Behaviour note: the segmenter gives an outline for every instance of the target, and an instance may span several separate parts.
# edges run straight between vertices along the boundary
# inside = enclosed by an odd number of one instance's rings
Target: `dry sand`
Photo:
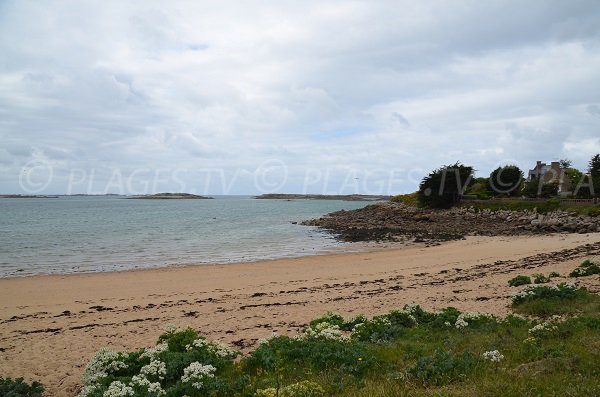
[[[57,276],[40,276],[0,280],[0,375],[40,381],[46,385],[48,397],[77,395],[79,381],[86,363],[96,350],[105,345],[117,350],[152,346],[166,324],[171,323],[182,327],[191,326],[210,338],[232,343],[242,350],[249,350],[259,338],[269,336],[272,332],[295,333],[312,318],[328,311],[336,311],[346,315],[364,314],[373,315],[416,301],[431,310],[451,305],[460,309],[505,314],[515,289],[507,287],[507,280],[516,275],[555,271],[565,275],[584,258],[600,254],[600,234],[521,237],[475,237],[431,247],[413,247],[228,265],[186,267],[112,273]],[[596,276],[577,281],[596,291],[600,291],[600,283]]]

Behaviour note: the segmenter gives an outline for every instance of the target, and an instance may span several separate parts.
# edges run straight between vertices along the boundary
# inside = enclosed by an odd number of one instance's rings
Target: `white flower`
[[[317,339],[322,338],[330,340],[341,341],[346,342],[350,340],[349,336],[344,335],[337,325],[333,325],[327,322],[320,322],[315,326],[306,328],[302,334],[297,336],[296,339],[304,340],[309,339]]]
[[[169,333],[173,333],[177,331],[177,326],[173,324],[169,323],[167,324],[166,324],[164,328],[165,332]]]
[[[496,363],[501,361],[505,358],[504,357],[498,350],[492,350],[494,351],[489,351],[485,352],[482,354],[483,358],[492,362]]]
[[[140,371],[140,375],[151,376],[155,376],[159,379],[164,379],[166,372],[166,363],[156,360],[152,360],[150,363],[142,367]]]
[[[148,392],[155,395],[162,396],[166,394],[166,391],[162,389],[160,383],[156,382],[154,383],[150,383],[148,386]]]
[[[163,342],[161,343],[156,345],[155,347],[151,348],[146,348],[142,354],[141,353],[140,358],[146,358],[155,359],[159,354],[163,352],[168,351],[168,344],[167,342]]]
[[[467,322],[463,319],[459,317],[456,321],[455,323],[455,327],[458,329],[460,329],[468,326],[468,322]]]
[[[515,313],[510,313],[505,319],[505,321],[507,321],[511,318],[518,319],[518,320],[527,321],[527,318],[519,314]]]
[[[455,323],[455,328],[460,329],[469,326],[468,320],[472,321],[482,319],[486,319],[495,320],[495,317],[491,315],[486,313],[474,312],[462,312],[458,317]]]
[[[92,393],[96,390],[96,386],[94,385],[89,385],[83,387],[78,396],[79,397],[86,397]]]
[[[133,385],[144,386],[149,386],[151,382],[144,376],[142,375],[134,375],[131,380],[131,382]]]
[[[258,340],[258,344],[260,345],[264,345],[269,343],[270,341],[271,340],[278,337],[278,335],[274,330],[271,335],[267,338],[261,338]]]
[[[134,395],[134,389],[119,381],[113,381],[109,386],[107,390],[103,393],[103,397],[125,397]]]
[[[107,376],[113,372],[127,368],[127,364],[119,360],[122,355],[107,348],[101,348],[94,356],[86,366],[83,377],[86,384],[91,384],[99,379]]]
[[[155,382],[153,383],[148,380],[144,375],[134,375],[131,380],[131,384],[136,385],[142,387],[147,387],[148,393],[160,396],[167,394],[162,388],[159,382]]]
[[[561,320],[561,316],[554,316],[548,320],[538,324],[528,330],[528,335],[535,337],[540,337],[547,336],[557,330],[559,328],[555,324]]]
[[[193,350],[194,348],[205,349],[210,353],[214,354],[215,356],[224,358],[233,357],[237,354],[225,344],[221,342],[215,341],[209,342],[203,338],[199,338],[195,340],[190,345],[186,345],[186,350],[189,351]]]
[[[184,369],[184,373],[181,379],[182,383],[192,383],[192,386],[198,389],[202,388],[203,384],[202,382],[206,379],[214,377],[215,367],[211,365],[203,365],[198,362],[194,362]]]

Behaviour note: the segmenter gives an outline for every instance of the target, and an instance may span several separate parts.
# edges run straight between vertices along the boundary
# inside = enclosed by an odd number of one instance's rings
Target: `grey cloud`
[[[596,136],[600,126],[600,11],[594,1],[464,1],[444,2],[249,2],[237,4],[190,2],[146,2],[142,5],[116,1],[36,3],[12,1],[0,2],[0,138],[2,142],[0,189],[18,192],[19,167],[38,155],[53,163],[57,175],[68,176],[71,169],[120,169],[128,173],[140,167],[202,169],[221,166],[227,175],[245,174],[233,193],[252,193],[251,174],[261,163],[273,158],[285,161],[290,171],[288,190],[299,190],[307,169],[332,169],[332,179],[343,185],[348,169],[363,172],[395,168],[420,172],[457,160],[472,164],[484,174],[503,161],[516,160],[526,168],[532,162],[570,156],[582,168],[597,146]],[[408,191],[416,185],[406,176],[396,190]],[[48,192],[59,192],[63,185],[51,185]],[[190,183],[200,178],[189,174]],[[100,174],[109,179],[110,170]]]

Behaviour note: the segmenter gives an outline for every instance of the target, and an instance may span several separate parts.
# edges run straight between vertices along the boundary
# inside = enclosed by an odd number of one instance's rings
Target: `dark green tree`
[[[588,165],[588,173],[593,177],[591,178],[600,177],[600,154],[595,154],[591,159]]]
[[[473,178],[467,190],[466,195],[471,195],[476,196],[480,199],[488,199],[491,195],[489,191],[489,178],[480,177],[478,178]]]
[[[458,162],[452,165],[443,166],[433,171],[425,177],[423,179],[420,184],[418,194],[418,198],[420,205],[432,208],[449,208],[458,203],[460,200],[473,175],[473,167],[463,165]]]
[[[488,189],[493,196],[503,195],[514,196],[519,195],[524,175],[522,170],[518,167],[514,165],[507,165],[502,167],[499,167],[491,172],[488,182]]]
[[[526,197],[533,198],[548,198],[557,196],[558,192],[558,183],[544,183],[538,178],[532,178],[527,182],[526,182],[522,190],[522,194]]]
[[[588,172],[591,177],[590,185],[589,188],[590,192],[590,196],[596,197],[600,197],[600,154],[595,154],[591,159],[588,165]]]
[[[583,199],[587,199],[592,198],[593,188],[593,181],[589,174],[585,174],[574,168],[569,168],[564,171],[565,176],[568,180],[569,188],[575,198]]]
[[[567,169],[571,167],[572,163],[572,161],[568,159],[560,159],[559,162],[561,169]]]

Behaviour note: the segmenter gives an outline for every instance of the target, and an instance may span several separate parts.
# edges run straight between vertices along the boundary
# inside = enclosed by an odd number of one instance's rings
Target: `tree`
[[[473,167],[463,165],[458,162],[454,164],[442,167],[433,171],[422,179],[419,187],[418,196],[419,203],[423,206],[433,208],[449,208],[459,202],[473,175]]]
[[[589,175],[585,174],[578,170],[574,168],[568,168],[563,172],[568,181],[568,185],[573,195],[573,197],[583,199],[588,199],[592,197],[592,193],[590,187],[592,181]]]
[[[591,177],[589,183],[590,196],[595,197],[600,197],[600,154],[595,154],[591,159],[588,165],[588,172]]]
[[[489,182],[489,178],[480,177],[478,178],[473,178],[467,190],[467,194],[476,196],[480,199],[490,199]]]
[[[499,167],[493,171],[490,175],[488,183],[491,194],[495,196],[504,194],[510,196],[514,196],[519,194],[524,174],[516,165],[508,165],[507,166]]]
[[[561,159],[560,161],[559,159],[560,168],[563,169],[568,169],[571,167],[572,163],[572,161],[568,159]]]
[[[588,165],[588,171],[592,178],[599,177],[600,177],[600,154],[595,154],[591,159]]]
[[[543,183],[543,181],[538,178],[531,178],[524,186],[522,193],[525,197],[534,198],[538,198],[540,197],[547,198],[556,196],[558,193],[558,184],[554,183]]]

